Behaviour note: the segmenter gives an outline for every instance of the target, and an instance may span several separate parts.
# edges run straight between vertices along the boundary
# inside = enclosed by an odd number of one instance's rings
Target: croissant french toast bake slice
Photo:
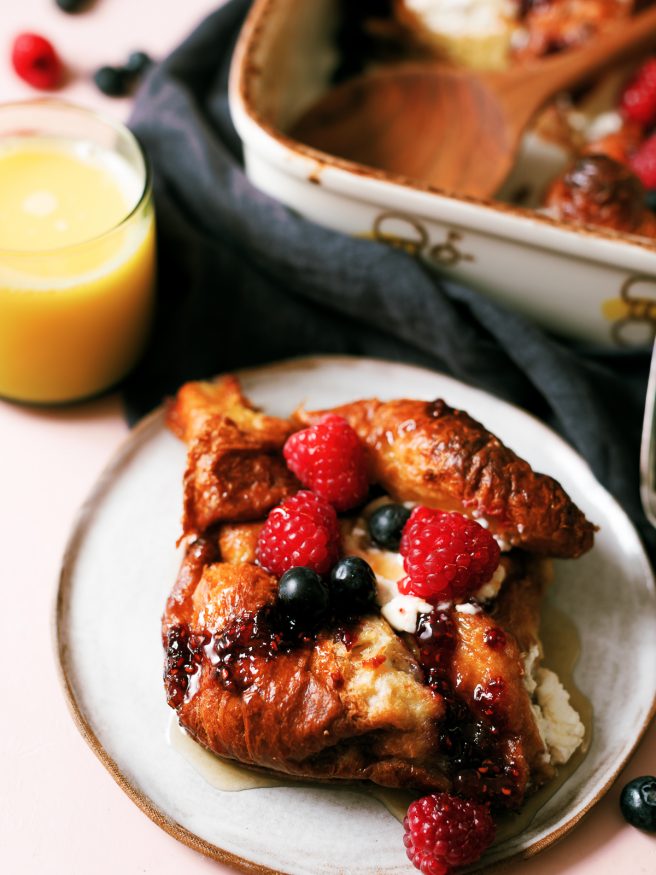
[[[253,408],[232,376],[214,382],[186,384],[166,412],[170,428],[189,445],[184,485],[184,559],[163,616],[166,694],[183,728],[202,745],[221,756],[258,769],[310,780],[369,780],[384,786],[452,794],[496,808],[518,808],[527,794],[546,782],[582,742],[583,728],[556,676],[541,667],[540,604],[551,575],[549,556],[578,557],[592,546],[594,528],[554,479],[538,473],[467,414],[438,401],[364,399],[327,411],[298,410],[290,420],[267,416]],[[540,690],[548,687],[553,710],[541,709]],[[425,566],[417,579],[417,554]],[[434,566],[441,549],[446,559]],[[326,496],[340,508],[340,518]]]
[[[165,676],[169,703],[177,709],[180,722],[199,742],[217,754],[257,767],[312,779],[369,779],[385,786],[424,789],[458,789],[470,795],[498,796],[501,804],[521,802],[530,778],[539,784],[554,774],[525,690],[519,648],[512,635],[512,622],[504,627],[487,614],[454,613],[451,618],[441,615],[432,622],[449,629],[451,653],[448,681],[457,692],[457,702],[426,686],[415,645],[396,634],[382,617],[372,614],[349,624],[347,638],[342,627],[329,628],[309,640],[286,639],[275,613],[276,579],[251,562],[208,561],[219,551],[202,540],[190,549],[164,615],[164,629],[168,658]],[[462,746],[457,769],[439,751],[439,732],[478,735],[475,751],[467,740],[452,741]],[[538,566],[529,578],[521,578],[540,598],[542,583]],[[483,638],[506,633],[500,648],[487,647]],[[502,677],[504,690],[492,701],[479,690],[495,689]],[[486,714],[491,707],[497,724],[493,731],[486,726]],[[486,782],[481,781],[479,769],[490,760]]]

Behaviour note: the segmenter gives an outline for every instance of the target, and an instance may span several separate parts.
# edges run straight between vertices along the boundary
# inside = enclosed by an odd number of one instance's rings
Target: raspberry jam
[[[259,666],[262,661],[267,662],[282,652],[289,652],[294,646],[298,646],[307,640],[304,636],[294,635],[290,626],[285,627],[279,622],[274,609],[266,607],[255,613],[247,613],[235,619],[224,629],[212,637],[210,642],[205,646],[205,653],[214,670],[216,679],[225,689],[233,691],[243,691],[253,684],[259,675]]]
[[[489,627],[484,634],[484,643],[493,650],[500,650],[506,645],[506,636],[502,629],[498,627]]]
[[[179,624],[170,628],[167,634],[164,678],[168,705],[177,710],[184,702],[187,692],[190,678],[198,671],[202,658],[202,648],[210,641],[209,633],[193,634],[186,624]]]
[[[266,606],[256,612],[243,614],[233,620],[223,629],[213,634],[205,630],[192,631],[186,623],[178,624],[170,628],[167,634],[164,679],[168,704],[177,710],[196,693],[203,662],[209,663],[215,679],[224,689],[239,692],[248,688],[257,680],[262,662],[268,662],[279,654],[312,644],[314,637],[295,627],[272,606]]]
[[[419,660],[425,673],[425,682],[443,698],[446,708],[445,716],[440,726],[439,742],[441,750],[448,758],[454,792],[466,797],[513,807],[521,802],[522,793],[519,785],[520,771],[504,751],[505,710],[503,704],[506,683],[499,677],[476,687],[471,701],[467,702],[458,696],[454,688],[453,671],[453,656],[457,640],[457,633],[452,611],[436,609],[429,614],[420,615],[415,638],[419,651]]]

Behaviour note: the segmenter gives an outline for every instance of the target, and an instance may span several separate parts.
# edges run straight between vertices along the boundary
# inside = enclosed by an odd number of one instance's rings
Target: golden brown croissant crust
[[[359,401],[336,408],[331,411],[345,417],[368,447],[373,479],[396,499],[416,501],[430,507],[459,511],[486,520],[491,531],[512,545],[538,554],[564,558],[578,557],[592,547],[594,527],[572,501],[557,481],[546,475],[533,472],[530,466],[468,414],[450,407],[443,401],[398,400],[387,402],[371,399]],[[311,412],[300,410],[296,415],[299,422],[305,424],[317,422],[327,411]]]
[[[167,653],[165,679],[169,704],[176,708],[181,724],[203,745],[225,758],[303,778],[371,780],[385,786],[424,789],[452,789],[507,805],[520,804],[530,779],[536,786],[551,775],[523,681],[522,663],[510,622],[505,628],[486,613],[472,615],[441,611],[431,615],[436,640],[422,643],[423,655],[413,636],[401,638],[376,614],[334,625],[315,636],[294,638],[275,615],[276,580],[255,564],[220,562],[217,544],[201,539],[190,547],[164,614],[163,635]],[[544,573],[537,559],[531,566],[518,556],[508,580],[508,594],[518,585],[531,593],[522,616],[536,640],[538,618],[529,605],[540,603]],[[448,671],[429,680],[421,659],[430,659],[431,646],[436,656],[449,652]]]
[[[300,486],[284,465],[281,448],[291,431],[323,415],[299,410],[292,422],[263,415],[244,397],[235,378],[227,377],[213,383],[187,384],[168,408],[167,419],[172,430],[188,444],[184,499],[185,558],[165,609],[162,632],[166,654],[165,683],[168,700],[185,728],[198,742],[219,755],[259,768],[307,779],[371,780],[385,786],[451,790],[516,808],[528,789],[546,781],[553,773],[524,680],[524,655],[538,645],[539,609],[549,565],[528,553],[575,557],[591,546],[594,528],[553,479],[536,473],[470,416],[441,402],[362,400],[335,410],[349,421],[366,446],[372,479],[394,497],[486,517],[491,530],[518,547],[502,558],[506,580],[492,607],[478,606],[471,613],[443,607],[421,615],[415,634],[397,634],[377,612],[361,617],[335,617],[317,634],[302,634],[285,622],[276,605],[277,580],[256,564],[256,540],[267,511]],[[341,520],[347,531],[356,521]]]

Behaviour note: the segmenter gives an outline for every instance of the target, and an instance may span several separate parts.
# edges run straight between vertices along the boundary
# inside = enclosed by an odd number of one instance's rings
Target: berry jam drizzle
[[[169,629],[167,633],[164,679],[168,705],[177,710],[183,704],[188,688],[190,679],[199,669],[202,658],[202,647],[209,641],[210,637],[207,633],[192,634],[187,624],[177,624]]]
[[[258,665],[260,661],[268,662],[280,653],[287,652],[312,640],[310,636],[301,633],[292,624],[280,617],[274,607],[268,606],[255,613],[247,613],[233,620],[225,629],[213,636],[204,649],[207,657],[215,672],[216,680],[227,690],[240,692],[251,686],[257,679],[259,675]]]
[[[501,706],[505,689],[503,678],[495,678],[476,688],[470,705],[457,696],[452,678],[453,657],[457,640],[457,632],[452,611],[435,609],[429,614],[420,615],[415,638],[419,651],[419,660],[425,673],[425,682],[444,699],[446,714],[440,726],[439,742],[441,750],[448,759],[454,791],[463,796],[512,806],[521,802],[521,794],[518,784],[520,773],[513,761],[509,761],[502,748],[506,717]],[[486,643],[492,647],[502,646],[499,639],[492,636],[494,640]]]
[[[484,634],[484,643],[493,650],[500,650],[506,645],[506,636],[502,629],[495,627],[489,627]]]
[[[198,685],[198,674],[205,659],[212,667],[214,678],[224,689],[239,692],[248,688],[258,679],[260,662],[268,662],[277,655],[312,643],[315,636],[301,630],[276,610],[275,606],[268,605],[256,612],[246,613],[234,619],[223,629],[213,634],[205,630],[192,632],[187,624],[178,624],[170,628],[167,634],[164,678],[168,704],[177,710],[195,693]]]

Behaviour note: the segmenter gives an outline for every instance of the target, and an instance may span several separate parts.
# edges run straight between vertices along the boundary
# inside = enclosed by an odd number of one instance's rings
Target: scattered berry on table
[[[57,6],[63,11],[69,13],[75,13],[80,11],[88,4],[89,0],[55,0]]]
[[[643,830],[656,833],[656,776],[641,776],[631,781],[623,788],[620,799],[620,809],[627,822],[636,827]]]
[[[285,615],[297,625],[303,628],[311,629],[319,625],[327,614],[329,603],[329,592],[327,584],[315,571],[306,567],[293,567],[283,574],[278,585],[278,603]]]
[[[331,503],[339,511],[346,511],[360,504],[366,497],[369,487],[365,449],[357,434],[343,418],[336,415],[327,415],[317,424],[295,433],[288,438],[283,451],[288,466],[303,484]]]
[[[103,66],[96,71],[93,78],[96,85],[102,93],[112,97],[124,96],[128,93],[129,87],[129,77],[122,68],[110,66]]]
[[[132,76],[141,76],[153,62],[150,56],[145,51],[135,51],[130,54],[124,68],[127,73]]]
[[[426,875],[448,875],[452,867],[464,866],[475,862],[494,841],[495,828],[488,806],[443,793],[426,796],[412,803],[404,820],[404,843],[408,857],[416,868]]]
[[[327,574],[339,557],[340,533],[335,509],[319,496],[309,491],[303,490],[286,499],[270,512],[258,538],[256,553],[259,565],[279,577],[293,567],[304,566],[322,575]]]
[[[340,560],[332,569],[330,578],[332,596],[337,610],[344,612],[354,612],[358,614],[369,612],[373,609],[376,603],[376,579],[373,570],[365,560],[357,556],[349,556]]]
[[[25,81],[37,89],[48,90],[56,88],[61,82],[63,74],[63,65],[54,47],[51,42],[38,34],[26,32],[19,35],[15,38],[12,49],[12,64],[17,74]]]
[[[656,134],[653,134],[642,143],[630,159],[630,165],[632,170],[639,178],[646,189],[656,189]]]
[[[620,99],[620,109],[625,118],[635,121],[643,125],[649,125],[656,121],[656,58],[651,58],[642,65],[625,87]]]
[[[406,575],[398,584],[402,593],[416,595],[431,602],[443,600],[466,598],[491,578],[499,563],[500,551],[498,544],[489,532],[475,521],[455,512],[446,512],[420,506],[414,508],[403,531],[400,547]]]
[[[370,517],[368,522],[369,532],[374,542],[380,546],[393,551],[398,551],[400,544],[403,529],[410,516],[410,510],[400,504],[390,503],[378,508]]]

